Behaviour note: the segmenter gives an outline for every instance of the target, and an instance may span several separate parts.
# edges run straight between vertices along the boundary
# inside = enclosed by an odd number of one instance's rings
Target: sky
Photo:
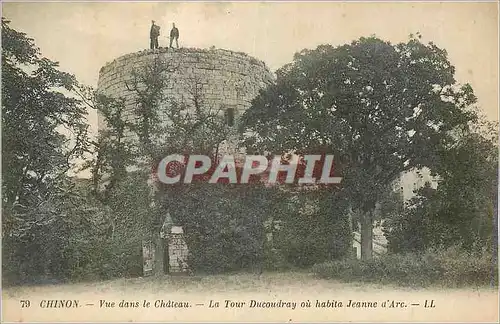
[[[152,19],[161,27],[160,46],[166,46],[171,25],[174,21],[180,32],[179,45],[185,47],[208,48],[212,46],[246,53],[264,61],[272,71],[292,61],[294,53],[306,48],[312,49],[321,44],[341,45],[362,37],[374,35],[394,43],[407,41],[410,34],[420,32],[425,42],[432,41],[438,46],[447,50],[451,62],[456,68],[456,77],[459,82],[471,84],[478,98],[480,106],[489,120],[498,120],[498,15],[497,4],[475,2],[467,3],[379,2],[237,2],[171,2],[167,3],[147,2],[104,2],[68,3],[2,3],[2,16],[10,20],[12,28],[26,33],[33,38],[44,56],[60,63],[61,70],[74,74],[80,82],[93,86],[97,85],[99,69],[121,55],[142,50],[149,47],[149,30]],[[92,112],[88,118],[93,128],[97,128],[97,116]]]

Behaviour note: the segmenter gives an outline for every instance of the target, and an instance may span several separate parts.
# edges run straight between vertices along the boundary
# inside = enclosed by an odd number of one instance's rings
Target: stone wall
[[[204,105],[223,112],[228,108],[234,109],[236,123],[239,116],[247,109],[260,90],[273,81],[274,77],[264,63],[244,53],[218,49],[191,49],[183,48],[175,50],[163,48],[158,50],[146,50],[125,55],[104,66],[100,71],[98,85],[98,91],[112,97],[125,99],[127,108],[124,116],[130,121],[134,120],[134,108],[137,104],[135,94],[127,89],[127,83],[132,85],[134,77],[134,71],[141,73],[149,65],[154,63],[155,58],[167,65],[171,71],[164,73],[166,85],[164,92],[166,103],[160,107],[160,119],[164,110],[168,109],[168,101],[171,100],[189,105],[193,98],[193,87],[197,86],[204,101]],[[99,129],[105,128],[101,116],[99,116]]]

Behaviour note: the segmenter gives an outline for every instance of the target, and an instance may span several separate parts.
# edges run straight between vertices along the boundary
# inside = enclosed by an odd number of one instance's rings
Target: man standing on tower
[[[150,31],[150,49],[158,49],[159,45],[158,44],[158,38],[160,34],[160,27],[157,25],[155,25],[155,21],[153,19]]]
[[[178,42],[179,34],[179,30],[175,27],[175,23],[173,23],[173,28],[171,29],[170,36],[170,48],[173,48],[172,45],[173,40],[175,39],[177,49],[178,47],[179,49]]]

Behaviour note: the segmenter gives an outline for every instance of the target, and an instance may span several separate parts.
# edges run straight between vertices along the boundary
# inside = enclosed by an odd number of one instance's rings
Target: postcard
[[[498,322],[498,2],[284,2],[6,2],[2,3],[2,322],[489,322]]]

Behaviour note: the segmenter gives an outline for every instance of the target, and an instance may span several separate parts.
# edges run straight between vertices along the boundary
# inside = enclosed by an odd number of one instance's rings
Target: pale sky
[[[313,49],[320,44],[342,45],[363,36],[374,35],[394,43],[407,40],[410,33],[421,32],[424,42],[431,41],[448,51],[450,61],[456,66],[456,77],[459,82],[471,84],[488,119],[498,121],[498,12],[496,3],[430,3],[408,2],[390,3],[300,2],[266,2],[210,3],[192,2],[162,3],[148,2],[88,3],[4,3],[2,15],[12,21],[11,27],[24,32],[34,39],[44,56],[59,62],[61,69],[76,75],[79,81],[96,87],[99,69],[108,62],[122,55],[142,50],[149,47],[149,30],[152,19],[162,27],[159,46],[166,46],[171,23],[175,22],[180,31],[179,46],[206,48],[210,46],[244,52],[265,62],[272,71],[291,61],[294,53],[305,48]],[[97,118],[93,113],[88,120],[96,128]]]

